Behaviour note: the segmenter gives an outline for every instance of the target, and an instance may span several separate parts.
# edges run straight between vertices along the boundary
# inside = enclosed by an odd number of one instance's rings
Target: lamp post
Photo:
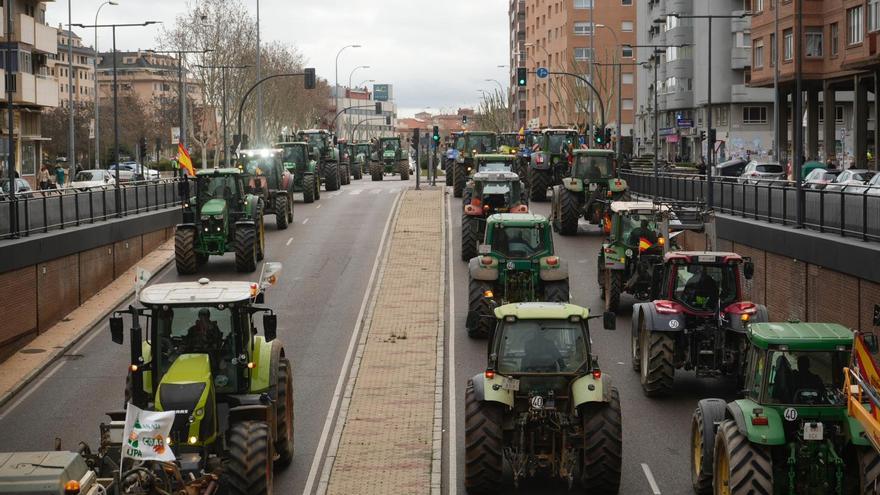
[[[552,109],[550,89],[550,79],[548,75],[547,82],[547,128],[551,127],[551,121]],[[550,56],[546,49],[543,45],[538,45],[534,43],[525,43],[524,46],[529,47],[540,47],[544,52],[547,57],[548,63],[547,70],[552,70],[552,67],[550,67]]]
[[[115,177],[115,202],[116,216],[121,218],[121,197],[119,171],[119,139],[118,116],[117,56],[116,51],[116,29],[119,27],[144,27],[154,24],[161,23],[161,21],[147,21],[140,23],[108,24],[95,24],[91,25],[75,24],[70,25],[82,28],[111,28],[112,32],[113,85],[114,131],[114,159],[116,164]]]
[[[352,85],[352,79],[353,75],[357,70],[362,69],[367,69],[372,68],[368,65],[361,65],[353,68],[350,73],[348,83],[348,88],[350,92]],[[351,119],[347,116],[345,120],[346,127],[347,129],[351,128]]]
[[[222,107],[223,146],[223,150],[225,167],[229,168],[231,166],[228,142],[227,95],[227,82],[226,78],[227,70],[232,69],[241,69],[250,68],[250,65],[194,65],[197,67],[207,69],[219,69],[221,72],[222,87],[221,91]]]
[[[614,66],[618,68],[618,74],[622,79],[622,66],[639,66],[647,68],[648,64],[647,62],[642,62],[624,63],[620,62],[614,63],[600,63],[598,62],[594,65],[601,66]],[[621,150],[621,127],[620,123],[622,118],[622,114],[620,102],[622,98],[618,98],[618,102],[617,117],[618,123],[617,127],[618,141],[616,148],[616,153],[620,160]],[[620,95],[621,85],[618,80],[618,95]]]
[[[617,137],[615,151],[619,161],[620,160],[621,150],[621,138],[622,126],[621,122],[622,116],[622,98],[621,94],[622,90],[622,78],[621,65],[619,61],[620,52],[622,48],[617,35],[614,29],[604,24],[598,24],[594,26],[600,28],[605,28],[612,34],[615,41],[616,51],[615,57],[618,61],[616,68],[617,70],[617,114],[616,133]]]
[[[99,51],[98,50],[98,44],[97,27],[93,30],[95,35],[94,48],[95,54],[93,62],[94,72],[94,89],[95,107],[94,111],[95,155],[95,167],[100,169],[100,134],[99,130],[100,120],[100,99],[97,72]],[[109,0],[102,3],[98,8],[95,15],[95,20],[94,24],[98,24],[98,16],[102,8],[106,5],[111,5],[115,6],[119,3],[113,0]],[[71,167],[73,165],[67,164]]]
[[[339,105],[339,95],[338,72],[338,64],[339,58],[341,54],[345,49],[350,48],[359,48],[362,46],[359,44],[352,44],[344,46],[337,52],[335,60],[335,84],[334,88],[335,102],[335,107],[338,112]],[[334,132],[338,135],[338,124],[336,124],[334,128]]]
[[[262,77],[261,70],[261,52],[260,29],[260,0],[256,0],[256,43],[257,47],[256,62],[256,81],[260,81]],[[263,98],[262,87],[258,85],[257,90],[256,127],[255,132],[256,130],[255,142],[260,144],[262,139],[262,116]]]

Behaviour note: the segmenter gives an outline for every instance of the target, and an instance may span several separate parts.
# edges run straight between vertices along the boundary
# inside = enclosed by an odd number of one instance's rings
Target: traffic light
[[[527,72],[528,74],[527,68],[523,67],[517,67],[517,86],[521,87],[525,87],[527,84]]]
[[[147,157],[147,146],[146,139],[145,137],[141,137],[139,141],[139,156],[141,163],[145,162]]]
[[[612,131],[610,127],[605,129],[605,142],[607,143],[611,143]]]
[[[467,115],[462,115],[462,117],[461,119],[463,124],[467,124],[468,123],[468,119]]]
[[[433,127],[433,132],[432,136],[433,144],[436,148],[440,143],[440,139],[439,126],[435,125]]]
[[[420,138],[420,129],[415,127],[412,131],[412,136],[411,141],[414,148],[418,149]]]
[[[708,140],[710,145],[714,144],[716,140],[716,129],[712,128],[711,127],[708,131]]]
[[[304,83],[305,89],[316,89],[316,76],[314,68],[304,68]]]
[[[598,127],[594,127],[594,140],[597,145],[601,145],[604,144],[604,130]]]
[[[699,140],[702,141],[700,142],[705,141],[706,137],[706,132],[701,130],[699,134]]]

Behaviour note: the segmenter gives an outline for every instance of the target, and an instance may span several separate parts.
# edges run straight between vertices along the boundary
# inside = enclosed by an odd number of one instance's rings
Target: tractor
[[[369,170],[371,151],[371,143],[367,142],[358,142],[350,145],[350,158],[352,166],[353,174],[356,180],[362,179],[364,175],[369,174]]]
[[[573,164],[559,185],[554,186],[551,207],[554,230],[562,235],[573,235],[578,232],[578,218],[583,218],[593,225],[599,225],[604,221],[609,209],[610,202],[630,199],[626,181],[616,177],[613,151],[607,150],[573,150]]]
[[[463,194],[465,204],[470,203],[473,192],[474,179],[476,175],[482,172],[508,172],[513,173],[515,166],[515,156],[506,154],[479,154],[474,157],[476,168],[475,174],[466,184]],[[521,176],[519,178],[521,183]]]
[[[329,131],[314,129],[299,131],[297,135],[299,141],[308,142],[311,149],[311,156],[318,164],[318,169],[321,181],[324,185],[326,191],[335,191],[341,188],[342,177],[339,168],[339,158],[338,151],[332,144],[333,139]]]
[[[342,139],[337,141],[336,147],[339,158],[339,169],[341,185],[346,185],[350,184],[353,173],[352,165],[350,161],[349,148],[350,150],[347,140]]]
[[[305,142],[298,142],[290,141],[277,143],[276,147],[282,149],[282,161],[286,169],[293,174],[292,191],[303,193],[303,203],[312,203],[316,200],[320,199],[320,179],[318,175],[317,165],[316,161],[311,158],[309,152],[309,144]]]
[[[235,252],[235,269],[240,272],[253,272],[259,260],[263,259],[265,242],[263,214],[263,200],[258,196],[246,192],[245,181],[248,177],[237,168],[228,169],[199,170],[194,179],[195,195],[184,202],[182,223],[177,225],[175,235],[175,263],[178,274],[195,274],[211,255],[222,255],[229,252]],[[188,189],[189,181],[183,186]]]
[[[249,176],[248,186],[250,191],[261,198],[265,207],[264,214],[274,214],[276,219],[276,226],[278,230],[285,230],[293,220],[294,214],[293,200],[294,182],[294,176],[283,166],[281,149],[262,149],[258,150],[242,150],[239,154],[239,165]]]
[[[512,474],[514,490],[523,480],[540,476],[563,480],[571,490],[577,483],[586,493],[617,494],[620,486],[622,463],[622,420],[619,394],[608,374],[601,369],[591,341],[588,310],[571,304],[538,302],[503,305],[493,310],[486,369],[468,380],[465,392],[465,462],[464,483],[468,494],[511,493],[504,485]],[[613,329],[614,319],[612,314],[609,324],[606,328]]]
[[[632,314],[631,353],[633,370],[639,373],[643,393],[649,397],[665,396],[672,391],[675,369],[695,370],[696,377],[743,376],[748,341],[745,322],[764,322],[769,319],[766,307],[747,301],[744,294],[745,281],[753,278],[754,266],[751,260],[732,252],[694,251],[674,251],[664,255],[663,263],[654,267],[653,282],[653,301],[634,304]]]
[[[853,343],[853,331],[838,324],[790,322],[780,323],[749,323],[744,334],[746,338],[743,398],[729,402],[722,399],[704,399],[699,402],[692,418],[691,437],[691,478],[695,494],[739,494],[816,495],[875,494],[880,481],[880,456],[872,446],[862,425],[847,414],[844,373]]]
[[[273,471],[290,465],[294,452],[294,414],[292,366],[281,343],[277,339],[277,317],[271,308],[262,306],[265,288],[275,282],[281,263],[267,263],[258,283],[213,281],[203,278],[194,282],[155,284],[140,290],[139,306],[115,312],[110,319],[111,341],[120,345],[124,342],[123,314],[131,316],[130,340],[131,358],[125,389],[126,402],[145,410],[174,411],[175,416],[169,440],[185,478],[191,473],[211,472],[215,466],[223,466],[224,483],[233,494],[272,494]],[[258,335],[253,316],[262,312],[262,335]],[[147,328],[141,329],[141,318],[146,318]]]
[[[562,178],[568,176],[568,170],[573,160],[573,149],[579,140],[577,131],[573,129],[544,129],[536,139],[535,147],[530,156],[529,177],[528,181],[529,185],[530,197],[531,201],[547,201],[547,189],[562,183]]]
[[[462,260],[466,262],[477,255],[478,244],[483,239],[487,218],[496,213],[528,213],[528,205],[517,175],[511,172],[480,172],[475,175],[468,189],[468,194],[463,209],[461,232],[462,250],[461,254]]]
[[[554,253],[552,231],[546,217],[525,213],[492,214],[486,221],[485,244],[479,245],[479,255],[468,260],[469,280],[469,309],[467,325],[468,335],[472,337],[486,337],[491,329],[491,321],[492,308],[501,304],[536,301],[569,302],[569,280],[567,263]]]
[[[457,152],[455,161],[452,165],[453,181],[453,193],[454,197],[462,197],[468,179],[474,172],[474,163],[475,155],[480,154],[493,153],[496,149],[496,134],[492,132],[476,131],[466,131],[456,136],[455,145]]]
[[[406,154],[401,146],[399,137],[381,137],[377,140],[375,150],[370,167],[370,172],[372,181],[382,181],[385,174],[399,174],[401,179],[405,181],[409,179],[409,166]]]

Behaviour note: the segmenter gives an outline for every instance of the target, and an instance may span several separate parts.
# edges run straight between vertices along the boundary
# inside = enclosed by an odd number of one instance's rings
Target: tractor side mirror
[[[860,333],[860,337],[861,336],[870,354],[876,354],[878,351],[878,341],[877,336],[873,333]]]
[[[607,311],[603,313],[603,327],[607,330],[616,330],[616,314],[611,311]]]
[[[745,260],[743,268],[743,272],[745,279],[750,280],[754,277],[754,263],[750,260]]]
[[[122,345],[124,341],[124,327],[123,318],[119,316],[114,316],[109,319],[110,330],[111,334],[111,339],[115,344]]]
[[[273,341],[277,336],[277,315],[268,313],[263,315],[263,324],[264,334],[267,341]]]

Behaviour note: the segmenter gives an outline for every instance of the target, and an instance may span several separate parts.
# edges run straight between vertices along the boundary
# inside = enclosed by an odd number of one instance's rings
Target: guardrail
[[[803,188],[804,212],[804,228],[870,241],[880,241],[880,187],[848,186],[841,190]],[[797,190],[790,181],[758,179],[755,183],[740,182],[736,179],[713,179],[714,209],[719,212],[747,218],[785,225],[797,225]],[[705,177],[700,175],[662,172],[655,177],[652,172],[628,170],[620,173],[621,178],[625,179],[633,192],[665,199],[685,201],[706,201],[708,189]]]
[[[52,230],[69,228],[100,221],[178,206],[180,202],[178,194],[178,179],[160,179],[156,181],[125,182],[120,185],[120,198],[121,206],[118,212],[116,206],[116,188],[112,185],[79,190],[67,188],[33,191],[12,200],[7,198],[0,200],[0,240],[26,236],[37,233],[45,233]]]

